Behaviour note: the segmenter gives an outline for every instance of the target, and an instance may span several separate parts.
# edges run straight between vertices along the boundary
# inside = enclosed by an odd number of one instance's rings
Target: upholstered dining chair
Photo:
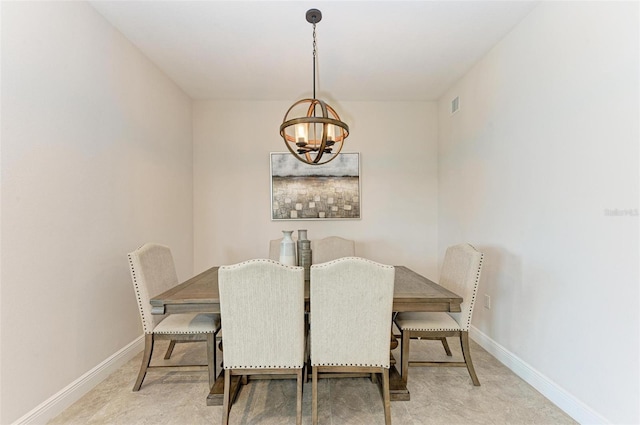
[[[318,264],[344,257],[355,257],[355,245],[354,241],[335,236],[331,236],[318,240],[311,240],[312,260],[313,264]]]
[[[401,333],[401,369],[402,379],[407,383],[410,366],[441,366],[466,367],[474,385],[480,386],[471,358],[468,334],[483,262],[483,254],[468,244],[459,244],[448,248],[445,255],[439,284],[444,287],[462,296],[461,312],[457,313],[441,312],[400,312],[395,318],[395,322]],[[411,338],[442,339],[447,337],[458,337],[460,341],[464,362],[455,362],[409,361],[410,343]],[[448,345],[444,345],[447,355],[451,355]]]
[[[218,273],[221,318],[224,328],[223,366],[224,370],[223,424],[228,424],[231,407],[231,381],[233,375],[240,375],[245,383],[247,375],[266,374],[295,375],[297,382],[297,408],[296,423],[300,425],[302,421],[302,395],[305,342],[304,325],[304,269],[300,267],[285,266],[278,262],[267,259],[254,259],[237,264],[220,267]]]
[[[185,313],[181,314],[152,315],[149,299],[179,284],[171,252],[168,247],[158,244],[148,243],[128,254],[131,275],[143,328],[145,339],[145,347],[141,367],[132,391],[139,391],[148,369],[168,366],[151,366],[151,362],[155,341],[160,340],[171,340],[164,359],[169,359],[176,342],[184,342],[205,341],[207,346],[207,365],[176,365],[172,367],[188,367],[200,366],[208,368],[209,388],[215,383],[216,359],[215,338],[220,329],[220,316],[216,314]]]
[[[279,261],[280,253],[280,245],[282,241],[282,237],[278,239],[270,240],[269,251],[269,259],[276,261]]]
[[[387,425],[391,423],[389,383],[390,351],[390,338],[395,270],[393,266],[384,265],[366,259],[354,257],[344,257],[336,260],[311,266],[310,303],[311,307],[310,320],[311,361],[312,371],[312,421],[314,425],[318,423],[318,373],[354,373],[381,374],[385,421]]]

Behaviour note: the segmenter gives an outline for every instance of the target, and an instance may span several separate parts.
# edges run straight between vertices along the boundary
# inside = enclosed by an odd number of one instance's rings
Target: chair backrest
[[[483,259],[483,254],[470,245],[465,243],[449,247],[446,251],[442,268],[439,284],[442,286],[463,297],[463,301],[460,313],[449,313],[458,323],[462,330],[468,331],[470,327],[472,314],[482,267]]]
[[[220,267],[218,273],[221,319],[224,335],[223,365],[225,369],[264,368],[299,368],[303,366],[305,342],[304,329],[304,269],[300,267],[285,266],[275,261],[266,259],[257,259]]]
[[[313,264],[318,264],[345,257],[355,257],[355,246],[354,241],[335,236],[331,236],[320,240],[311,240],[312,260]]]
[[[128,255],[131,275],[143,327],[144,333],[152,333],[155,326],[166,316],[162,315],[152,315],[149,301],[151,297],[158,295],[167,290],[175,286],[179,283],[175,268],[173,257],[169,248],[162,245],[151,243],[147,243],[129,254]]]
[[[269,259],[276,261],[279,261],[280,253],[280,247],[282,240],[282,238],[278,238],[280,239],[270,240],[269,251]]]
[[[393,266],[384,265],[362,258],[347,257],[311,266],[310,296],[311,312],[311,365],[370,366],[390,367],[390,343],[395,270]]]

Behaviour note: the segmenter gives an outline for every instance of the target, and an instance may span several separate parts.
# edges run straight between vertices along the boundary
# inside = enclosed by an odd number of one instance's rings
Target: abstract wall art
[[[322,165],[310,165],[297,160],[291,153],[271,153],[271,220],[306,220],[361,219],[360,172],[360,162],[359,153],[342,153],[330,162]]]

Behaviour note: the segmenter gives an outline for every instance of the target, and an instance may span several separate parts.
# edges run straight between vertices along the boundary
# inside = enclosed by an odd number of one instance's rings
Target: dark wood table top
[[[394,302],[393,310],[398,312],[407,311],[441,311],[460,312],[461,297],[404,266],[395,266]],[[195,312],[219,312],[218,266],[209,269],[193,277],[173,288],[151,299],[152,314]],[[309,303],[309,280],[305,284],[305,302]]]

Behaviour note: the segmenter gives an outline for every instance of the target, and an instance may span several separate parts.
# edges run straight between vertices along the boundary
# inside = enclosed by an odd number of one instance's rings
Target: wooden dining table
[[[433,282],[425,277],[404,266],[395,266],[395,274],[393,308],[394,312],[420,311],[425,312],[461,312],[462,297]],[[210,268],[165,292],[150,299],[153,314],[164,314],[194,312],[203,312],[220,313],[220,307],[218,281],[218,266]],[[393,360],[390,370],[390,395],[392,401],[406,401],[410,400],[410,394],[395,365]],[[224,374],[220,373],[207,398],[207,405],[222,405],[224,385]],[[305,304],[308,312],[309,306],[309,291],[310,281],[305,281]],[[232,386],[232,391],[239,386],[236,381]],[[396,344],[392,336],[391,349]]]

